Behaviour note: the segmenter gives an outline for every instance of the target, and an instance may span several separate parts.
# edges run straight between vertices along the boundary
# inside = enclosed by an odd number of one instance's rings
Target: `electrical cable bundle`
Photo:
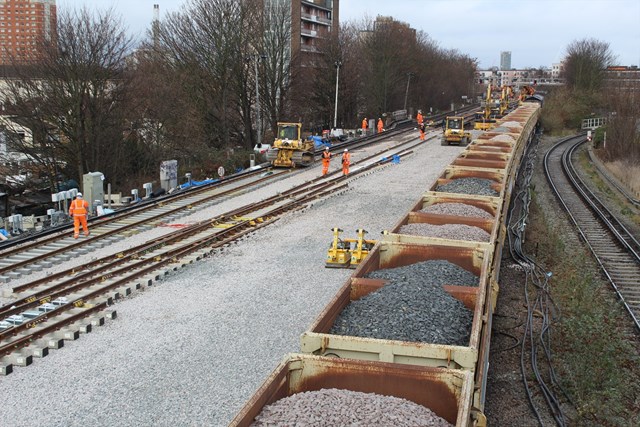
[[[508,229],[509,249],[512,257],[525,271],[525,281],[523,289],[527,310],[522,340],[520,361],[522,378],[530,405],[540,425],[544,425],[539,410],[534,401],[529,379],[534,378],[540,393],[544,398],[557,426],[566,427],[569,423],[562,409],[559,392],[570,402],[572,401],[559,384],[553,366],[551,348],[552,323],[559,318],[560,313],[550,294],[549,283],[552,274],[526,254],[523,246],[531,199],[530,185],[533,174],[538,145],[538,135],[536,134],[526,147],[522,163],[516,178],[516,188],[512,198],[512,204],[507,218]]]

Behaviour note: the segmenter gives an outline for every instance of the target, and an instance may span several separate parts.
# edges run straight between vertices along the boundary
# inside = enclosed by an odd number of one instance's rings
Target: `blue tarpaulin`
[[[324,146],[329,146],[330,148],[331,144],[327,141],[325,140],[320,136],[313,136],[311,137],[314,141],[315,150],[316,149],[320,149],[326,147]]]
[[[221,181],[218,179],[209,179],[201,181],[192,180],[189,182],[184,183],[179,186],[180,189],[185,189],[190,187],[194,187],[208,184],[212,184]]]

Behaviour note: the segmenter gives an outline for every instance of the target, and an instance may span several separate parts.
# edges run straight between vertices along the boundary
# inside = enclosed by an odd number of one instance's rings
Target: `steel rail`
[[[53,236],[47,239],[36,241],[0,255],[7,257],[19,257],[27,259],[17,259],[8,266],[0,267],[0,275],[5,275],[10,272],[15,271],[59,255],[67,251],[119,234],[128,230],[135,229],[147,223],[157,221],[164,217],[180,212],[186,208],[210,202],[216,199],[279,177],[284,173],[292,173],[287,171],[276,175],[267,175],[249,183],[218,192],[219,186],[203,188],[184,194],[178,200],[179,205],[169,210],[164,210],[157,214],[132,223],[123,225],[115,229],[105,231],[99,230],[93,230],[94,237],[80,241],[75,241],[62,248],[54,248],[44,253],[30,254],[26,251],[36,249],[41,252],[43,246],[53,242],[57,242],[59,235]],[[125,220],[134,215],[139,215],[153,209],[162,209],[170,203],[177,203],[174,198],[165,205],[165,200],[160,200],[141,209],[131,211],[122,216],[107,219],[103,222],[97,221],[98,226],[108,226],[112,223]],[[367,141],[358,143],[357,147],[370,144],[409,132],[408,128],[390,133],[374,135],[378,139],[367,137]],[[188,196],[192,197],[208,191],[214,191],[215,193],[195,201],[186,200],[187,204],[179,202]],[[239,179],[223,181],[227,183],[237,182]],[[241,179],[245,178],[251,174],[244,174]],[[26,253],[30,256],[20,255]]]
[[[576,227],[580,236],[594,256],[602,271],[606,277],[634,323],[636,328],[640,331],[640,268],[637,255],[621,242],[616,234],[609,228],[607,219],[601,217],[575,188],[572,179],[567,175],[571,173],[565,165],[570,161],[569,153],[571,147],[584,142],[586,136],[580,135],[563,139],[548,151],[544,158],[545,174],[550,185],[559,201]]]
[[[164,265],[206,247],[218,246],[226,244],[249,232],[253,232],[257,228],[250,226],[251,220],[245,220],[240,223],[209,236],[151,257],[141,261],[145,265],[136,272],[82,296],[77,298],[73,298],[70,302],[25,323],[0,332],[0,339],[5,339],[16,336],[37,326],[41,323],[73,309],[87,306],[87,301],[97,298],[114,289],[157,270]],[[307,185],[308,189],[306,194],[296,187],[291,193],[275,196],[282,200],[289,199],[289,202],[268,212],[265,216],[274,217],[291,210],[298,209],[310,201],[324,196],[347,186],[341,183],[350,177],[336,177],[324,183]],[[35,338],[44,335],[40,327],[38,330],[25,336],[21,335],[15,340],[0,347],[0,357],[6,356],[30,344]],[[69,293],[95,284],[97,280],[93,279],[87,282],[50,294],[42,299],[36,299],[29,304],[29,308],[37,305],[42,301],[49,301],[60,296],[69,295]],[[255,210],[274,203],[271,197],[258,205],[254,204],[234,210],[232,214],[224,215],[225,218],[239,214],[245,214],[251,210]],[[354,175],[367,171],[377,166],[387,163],[392,160],[385,158],[360,168]],[[57,330],[71,322],[68,317],[47,326],[47,330]],[[397,153],[400,157],[413,153],[411,147]],[[275,220],[271,219],[258,227],[266,226]],[[79,317],[86,317],[89,312],[83,312]],[[233,233],[233,236],[221,238],[221,236]],[[209,226],[213,221],[206,221],[204,225]],[[126,271],[131,271],[133,266],[127,266]],[[102,302],[100,306],[106,308],[106,303]],[[292,197],[302,195],[297,199],[291,200]],[[25,306],[20,307],[24,310]]]

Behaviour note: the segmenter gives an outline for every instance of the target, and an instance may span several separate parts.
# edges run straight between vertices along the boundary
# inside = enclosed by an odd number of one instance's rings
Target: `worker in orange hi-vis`
[[[342,162],[343,176],[348,176],[349,172],[350,160],[350,154],[348,151],[348,149],[344,149],[344,151],[342,157]]]
[[[322,154],[322,174],[323,176],[327,175],[330,164],[331,154],[329,147],[326,147],[323,153]]]
[[[424,122],[418,125],[420,133],[420,140],[423,141],[425,140],[425,124]]]
[[[365,117],[362,122],[362,135],[365,136],[366,136],[367,132],[368,122],[366,117]]]
[[[380,133],[384,131],[383,124],[383,122],[381,118],[379,118],[377,124],[377,132]]]
[[[82,198],[82,193],[77,193],[76,197],[71,203],[69,210],[69,214],[73,217],[74,223],[74,238],[78,239],[80,225],[82,225],[83,231],[85,236],[89,236],[88,226],[87,223],[87,218],[89,206],[88,202]]]
[[[421,141],[425,140],[425,134],[424,129],[425,131],[424,124],[424,120],[421,109],[420,111],[419,109],[417,114],[416,119],[420,133],[420,139]]]

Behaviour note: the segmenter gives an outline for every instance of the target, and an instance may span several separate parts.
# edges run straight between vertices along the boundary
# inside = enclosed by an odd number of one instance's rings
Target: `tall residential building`
[[[500,70],[511,70],[511,51],[502,51],[500,55]]]
[[[299,54],[300,65],[308,65],[313,63],[313,57],[320,54],[318,47],[320,39],[328,37],[331,32],[337,32],[339,27],[339,0],[291,0],[292,44],[292,56]]]
[[[12,59],[23,62],[27,62],[37,57],[37,41],[42,37],[49,40],[56,31],[56,9],[55,0],[0,0],[0,63],[5,64],[9,63]]]

